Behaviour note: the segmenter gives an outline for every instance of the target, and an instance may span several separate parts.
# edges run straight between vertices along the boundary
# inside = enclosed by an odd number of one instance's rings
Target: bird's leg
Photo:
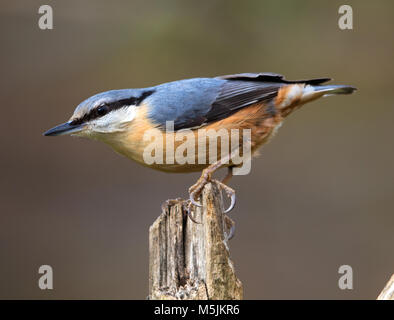
[[[231,198],[231,202],[230,207],[223,213],[227,213],[234,208],[236,198],[234,190],[223,183],[217,180],[212,180],[212,174],[224,164],[230,160],[233,153],[232,153],[227,156],[210,165],[202,171],[202,175],[201,176],[194,185],[189,188],[189,192],[190,198],[191,203],[197,206],[201,206],[196,199],[200,196],[202,191],[204,187],[208,182],[212,181],[216,183],[226,192],[227,196]],[[229,178],[226,177],[228,181]]]
[[[221,182],[224,184],[227,184],[229,181],[233,176],[233,166],[229,166],[231,167],[227,167],[228,170],[226,175],[222,180]]]
[[[201,206],[197,201],[196,199],[200,196],[203,189],[206,184],[211,181],[212,174],[222,165],[221,161],[220,160],[210,165],[202,171],[202,174],[195,184],[190,187],[189,190],[190,199],[191,203],[197,206],[201,207]]]
[[[194,185],[190,187],[189,191],[190,195],[190,199],[187,201],[187,205],[186,209],[188,216],[193,222],[198,223],[202,223],[197,221],[192,217],[191,210],[191,206],[193,205],[202,206],[194,200],[196,197],[200,196],[202,190],[206,183],[212,181],[225,190],[226,194],[231,198],[231,202],[230,207],[226,210],[224,212],[225,225],[228,231],[228,234],[226,234],[226,242],[232,239],[235,233],[235,225],[234,221],[229,218],[226,214],[234,208],[236,200],[235,192],[232,188],[228,187],[225,183],[231,179],[233,175],[233,167],[228,167],[228,171],[227,174],[222,181],[211,179],[213,172],[217,170],[221,166],[223,162],[219,161],[202,170],[204,171],[198,181]]]

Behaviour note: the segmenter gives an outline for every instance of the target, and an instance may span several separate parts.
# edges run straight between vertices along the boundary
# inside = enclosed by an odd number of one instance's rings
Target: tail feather
[[[324,92],[324,95],[339,94],[351,94],[353,91],[358,90],[355,87],[347,85],[327,85],[323,86],[313,86],[314,91],[319,92]]]
[[[355,92],[356,88],[352,86],[346,85],[328,85],[320,86],[306,85],[303,90],[301,98],[301,102],[304,103],[323,97],[339,94],[351,94],[354,90]]]

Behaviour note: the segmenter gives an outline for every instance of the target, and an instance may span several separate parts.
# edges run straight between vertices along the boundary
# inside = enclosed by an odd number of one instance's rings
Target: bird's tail
[[[314,90],[315,91],[324,93],[324,96],[328,95],[337,94],[351,94],[354,90],[355,92],[356,88],[352,86],[346,85],[326,85],[322,86],[313,86]]]
[[[308,102],[319,98],[322,97],[339,94],[351,94],[354,90],[355,92],[356,88],[352,86],[346,85],[306,85],[303,90],[301,100],[303,102]]]

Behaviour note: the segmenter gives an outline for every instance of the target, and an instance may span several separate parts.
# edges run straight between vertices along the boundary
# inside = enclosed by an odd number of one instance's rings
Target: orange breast
[[[147,107],[141,107],[138,115],[132,123],[126,133],[119,133],[116,138],[107,141],[116,151],[142,164],[158,170],[170,172],[187,172],[200,171],[216,160],[212,158],[212,154],[208,143],[210,139],[200,139],[203,134],[212,131],[218,132],[221,130],[227,132],[227,136],[231,138],[231,130],[235,129],[239,130],[240,139],[236,141],[241,151],[243,147],[243,142],[242,135],[243,129],[251,129],[251,150],[253,154],[260,146],[268,141],[282,121],[282,117],[278,114],[267,112],[267,106],[260,104],[256,104],[248,107],[244,108],[225,119],[211,123],[198,129],[193,129],[183,130],[176,132],[165,132],[153,125],[146,116]],[[148,131],[155,134],[161,135],[160,145],[156,147],[162,147],[163,159],[163,163],[157,163],[147,164],[144,158],[144,152],[152,149],[152,139],[148,140],[144,139],[144,137]],[[182,155],[192,152],[194,159],[185,163],[178,163],[176,156],[180,154],[180,150],[185,152]],[[222,148],[227,145],[218,138],[216,148],[216,156],[220,158],[222,154],[227,153]],[[166,161],[172,154],[175,156],[173,163]],[[233,141],[229,141],[228,146],[236,145]]]

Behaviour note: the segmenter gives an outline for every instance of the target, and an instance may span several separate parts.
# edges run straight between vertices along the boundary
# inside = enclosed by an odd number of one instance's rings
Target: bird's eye
[[[108,106],[104,105],[100,106],[96,109],[96,111],[98,116],[102,116],[108,113],[109,111],[109,110]]]

